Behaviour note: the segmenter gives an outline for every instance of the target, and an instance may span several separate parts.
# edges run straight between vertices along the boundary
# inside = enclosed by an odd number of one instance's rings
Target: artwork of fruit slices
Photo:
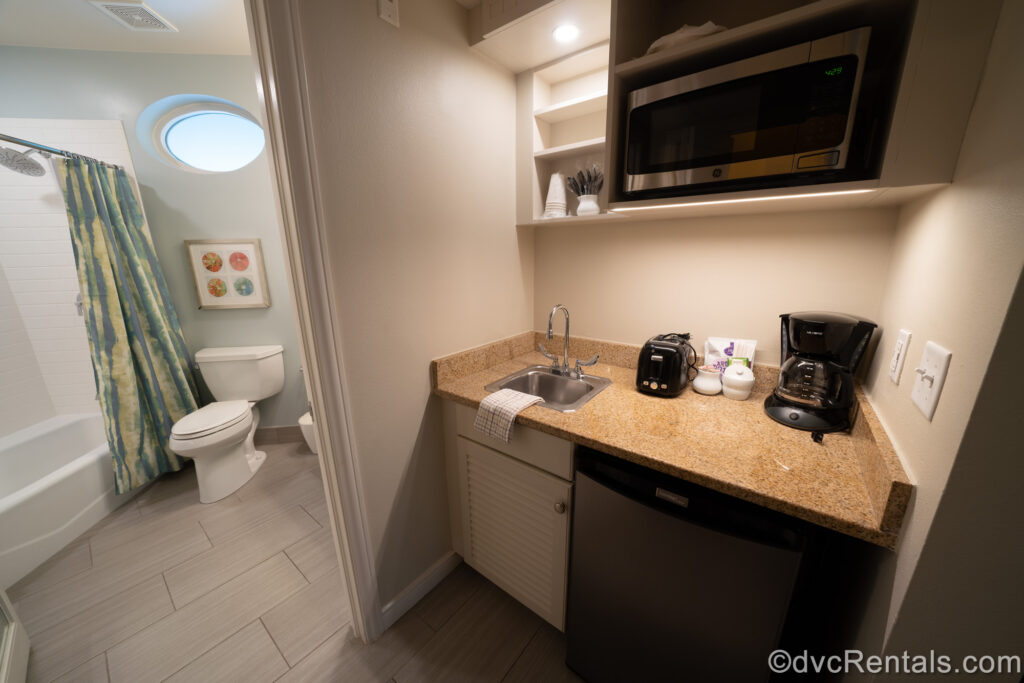
[[[218,253],[210,251],[203,254],[202,261],[204,268],[211,272],[217,272],[222,268],[223,262],[221,257]]]
[[[221,240],[186,240],[185,244],[195,284],[199,309],[265,308],[270,306],[270,297],[259,239],[225,239]]]
[[[227,286],[223,279],[217,278],[211,278],[207,283],[207,290],[213,297],[223,297],[227,292]]]
[[[236,292],[241,296],[249,296],[253,294],[254,290],[254,285],[251,279],[247,277],[242,277],[234,280],[233,285]]]

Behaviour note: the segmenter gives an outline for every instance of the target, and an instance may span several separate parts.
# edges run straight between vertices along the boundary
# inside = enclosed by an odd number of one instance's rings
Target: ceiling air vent
[[[89,0],[92,5],[130,30],[139,31],[170,32],[177,32],[176,28],[160,16],[151,8],[141,1],[124,0],[117,2],[111,2],[104,0]]]

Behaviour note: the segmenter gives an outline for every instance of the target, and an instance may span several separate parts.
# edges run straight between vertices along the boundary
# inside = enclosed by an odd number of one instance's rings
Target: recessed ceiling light
[[[560,43],[568,43],[577,39],[579,35],[580,31],[578,27],[572,24],[562,24],[555,28],[553,32],[553,36],[556,41]]]

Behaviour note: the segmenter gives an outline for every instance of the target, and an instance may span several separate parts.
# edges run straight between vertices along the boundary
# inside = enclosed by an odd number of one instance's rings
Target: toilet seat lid
[[[172,435],[181,438],[197,438],[215,432],[244,420],[250,412],[250,402],[243,400],[232,400],[211,403],[187,415],[172,426]]]

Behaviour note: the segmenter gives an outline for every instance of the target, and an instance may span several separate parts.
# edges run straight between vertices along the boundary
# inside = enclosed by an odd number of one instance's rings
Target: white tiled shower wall
[[[54,415],[55,411],[47,390],[31,343],[26,332],[14,298],[2,268],[0,268],[0,388],[0,437],[22,429]]]
[[[37,178],[26,176],[0,166],[0,262],[52,405],[57,414],[97,411],[95,388],[83,318],[78,315],[74,300],[79,292],[72,247],[63,200],[53,171],[46,162],[46,175]],[[122,123],[117,121],[0,118],[0,132],[53,147],[72,151],[123,166],[134,177],[134,170]],[[15,354],[15,347],[0,346],[0,368],[7,361],[6,354]],[[3,395],[2,406],[18,400],[17,396]],[[51,417],[41,413],[37,421]],[[1,142],[5,146],[23,149],[15,145]]]

